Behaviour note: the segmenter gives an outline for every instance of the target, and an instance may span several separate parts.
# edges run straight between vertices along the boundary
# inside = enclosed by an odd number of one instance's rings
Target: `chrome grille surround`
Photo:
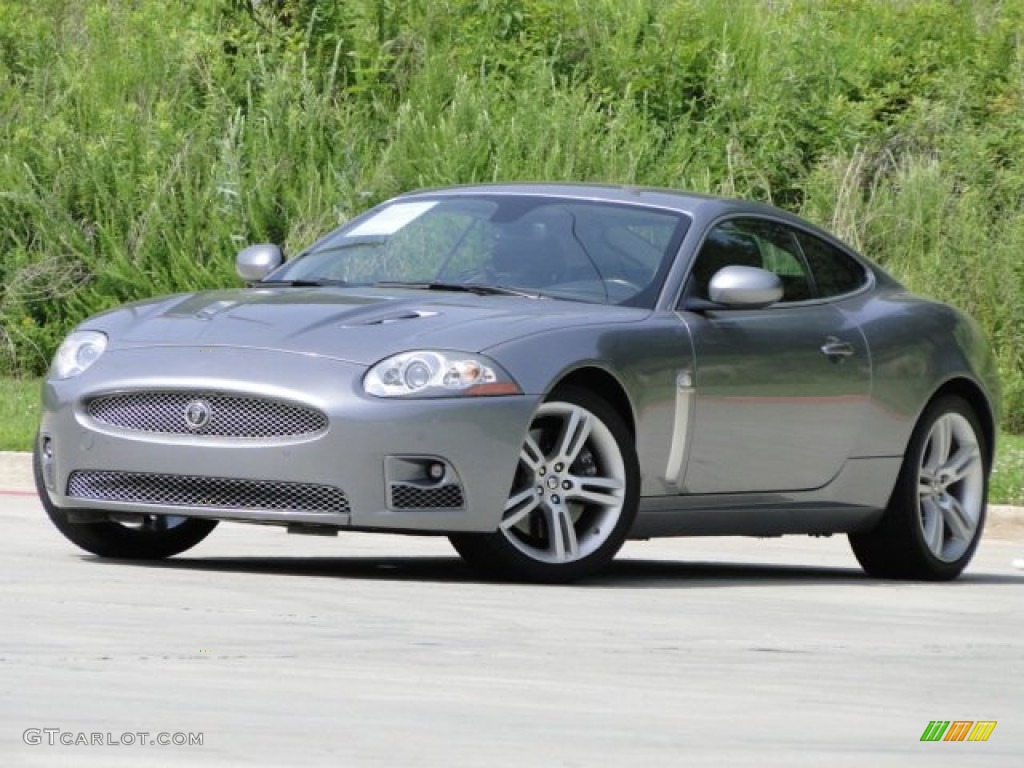
[[[336,487],[305,483],[149,473],[89,470],[76,470],[69,476],[67,490],[68,497],[99,501],[121,502],[145,505],[208,508],[295,511],[342,514],[349,514],[349,503],[344,492]]]
[[[391,483],[390,490],[391,502],[389,506],[393,509],[459,509],[464,507],[464,498],[462,487],[458,484],[447,484],[431,487],[426,487],[403,483]]]
[[[257,396],[200,391],[152,391],[148,390],[101,395],[86,402],[86,414],[101,424],[127,430],[160,434],[172,434],[249,439],[285,438],[311,435],[326,430],[328,423],[327,415],[317,409]],[[188,415],[190,410],[204,410],[206,417],[200,425]]]

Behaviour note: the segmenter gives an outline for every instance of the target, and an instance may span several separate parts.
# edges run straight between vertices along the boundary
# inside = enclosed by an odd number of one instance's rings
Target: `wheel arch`
[[[571,371],[561,378],[551,389],[552,394],[562,387],[573,386],[589,391],[605,400],[622,418],[634,442],[636,438],[636,420],[631,403],[624,387],[613,375],[603,369],[592,366],[588,366]]]
[[[952,395],[958,396],[965,400],[971,406],[978,418],[984,433],[987,454],[986,459],[990,468],[994,465],[997,427],[995,421],[995,415],[988,399],[979,385],[967,378],[959,377],[945,382],[933,393],[926,406],[943,396]]]

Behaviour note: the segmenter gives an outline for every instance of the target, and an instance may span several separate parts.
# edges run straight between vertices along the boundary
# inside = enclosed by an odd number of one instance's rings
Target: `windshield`
[[[271,274],[265,280],[399,286],[451,290],[463,289],[564,298],[590,302],[653,307],[660,285],[685,232],[687,220],[677,213],[635,206],[524,195],[482,195],[394,201],[372,210],[322,239]]]

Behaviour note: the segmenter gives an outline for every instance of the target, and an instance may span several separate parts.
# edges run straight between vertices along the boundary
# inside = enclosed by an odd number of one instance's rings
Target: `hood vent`
[[[211,320],[219,314],[228,310],[236,306],[238,302],[230,300],[220,300],[207,305],[200,309],[195,313],[198,318],[206,320]]]
[[[376,325],[383,325],[401,321],[420,319],[437,316],[440,312],[423,310],[401,310],[365,319],[359,322],[351,323],[347,323],[342,327],[352,327]]]

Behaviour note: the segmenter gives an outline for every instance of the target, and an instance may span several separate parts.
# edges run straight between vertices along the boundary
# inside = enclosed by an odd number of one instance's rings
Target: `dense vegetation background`
[[[39,373],[62,335],[86,315],[129,299],[235,282],[231,255],[245,243],[270,240],[294,250],[367,205],[413,187],[473,181],[574,179],[651,184],[763,199],[806,215],[880,262],[916,290],[951,301],[975,314],[996,344],[1005,386],[1006,428],[1024,432],[1024,0],[340,0],[318,3],[311,0],[0,0],[0,374]]]

